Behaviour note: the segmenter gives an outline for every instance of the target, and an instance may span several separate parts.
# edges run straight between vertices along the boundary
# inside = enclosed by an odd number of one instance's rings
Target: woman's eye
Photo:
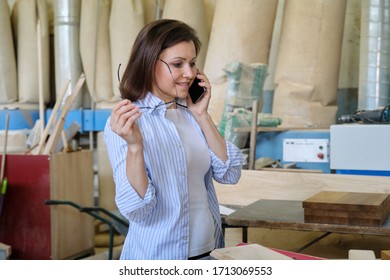
[[[196,67],[196,63],[194,62],[190,64],[191,68],[192,68]]]
[[[173,63],[173,66],[176,68],[181,68],[182,67],[182,63]]]

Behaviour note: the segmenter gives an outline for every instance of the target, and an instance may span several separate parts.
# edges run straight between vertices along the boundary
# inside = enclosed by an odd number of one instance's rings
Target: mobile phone
[[[199,82],[202,82],[197,78],[196,77],[189,89],[189,94],[191,99],[194,104],[198,102],[202,97],[206,91],[206,88],[204,87],[199,86]]]

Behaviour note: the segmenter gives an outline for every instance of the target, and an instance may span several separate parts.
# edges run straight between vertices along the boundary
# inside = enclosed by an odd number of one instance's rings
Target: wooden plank
[[[55,200],[68,200],[82,206],[94,206],[93,195],[93,155],[91,151],[85,150],[75,152],[67,153],[57,153],[52,155],[50,159],[50,199]],[[64,205],[58,205],[54,206],[50,206],[51,211],[52,251],[52,259],[67,259],[77,257],[75,254],[91,251],[94,247],[94,219],[90,216],[84,213],[80,213],[77,209]]]
[[[84,73],[81,73],[81,74],[78,81],[75,86],[71,94],[67,97],[64,105],[62,109],[59,117],[57,121],[53,126],[53,130],[52,131],[45,147],[42,154],[49,155],[54,152],[54,150],[57,146],[60,135],[63,129],[63,127],[65,123],[65,119],[67,114],[77,97],[84,83],[86,78]]]
[[[0,242],[0,251],[4,251],[5,259],[8,259],[10,256],[12,251],[11,246],[5,244]],[[0,260],[4,260],[1,258],[0,256]],[[0,255],[1,257],[1,253]]]
[[[360,250],[352,249],[348,251],[348,259],[351,260],[376,260],[375,254],[374,251],[370,250]]]
[[[389,194],[377,193],[338,192],[323,191],[313,196],[302,202],[304,209],[305,222],[327,223],[340,224],[371,226],[380,226],[385,222],[390,210],[390,198]]]
[[[67,128],[67,129],[62,131],[61,136],[61,141],[59,141],[55,150],[55,152],[59,152],[63,150],[66,152],[71,151],[71,148],[69,148],[69,141],[73,139],[77,134],[79,132],[80,128],[79,124],[75,121],[74,120]]]
[[[252,105],[252,120],[250,138],[250,143],[249,148],[250,146],[249,157],[249,169],[255,169],[255,163],[256,157],[255,159],[256,149],[256,140],[257,136],[256,129],[257,125],[258,109],[258,102],[257,100],[253,100]]]
[[[331,216],[343,218],[353,218],[370,219],[374,219],[381,220],[383,216],[380,212],[368,212],[348,211],[328,210],[320,209],[316,209],[306,208],[304,209],[304,213],[305,215],[316,216]]]
[[[326,216],[323,215],[319,216],[308,215],[304,215],[304,218],[305,222],[310,223],[315,223],[336,224],[351,225],[372,226],[380,226],[382,225],[384,220],[380,219],[368,219],[360,218],[348,217]]]
[[[310,127],[300,127],[302,126],[296,127],[285,127],[281,126],[275,127],[271,127],[257,126],[257,132],[279,132],[296,130],[299,131],[329,131],[329,127],[320,127],[316,128]],[[237,127],[239,128],[234,128],[234,132],[251,132],[251,128],[247,127]]]
[[[387,210],[390,200],[390,195],[383,193],[368,193],[332,191],[323,191],[303,201],[303,207],[306,208],[319,209],[336,210],[357,211],[378,212],[382,213]]]
[[[5,127],[4,144],[3,143],[2,156],[1,167],[0,180],[0,184],[2,184],[4,177],[5,172],[5,168],[7,149],[8,132],[9,118],[9,114],[8,112],[6,116]]]
[[[264,167],[260,168],[256,168],[256,170],[272,171],[279,172],[290,172],[307,173],[320,173],[324,172],[322,170],[308,169],[289,168],[279,168],[267,167]]]
[[[384,260],[390,260],[390,250],[382,250],[381,253],[381,259]]]
[[[251,244],[247,245],[222,248],[213,250],[209,255],[219,260],[292,260],[292,258],[286,256],[271,249],[265,247],[258,244]]]
[[[42,135],[43,134],[45,121],[44,115],[44,111],[45,103],[44,105],[43,81],[42,50],[42,46],[41,42],[42,38],[41,35],[41,30],[40,19],[38,19],[37,22],[37,50],[38,56],[37,54],[38,68],[38,85],[39,107],[39,123],[40,135]]]
[[[60,93],[57,99],[53,108],[52,113],[43,132],[40,136],[40,140],[37,148],[35,153],[40,155],[43,151],[45,143],[47,139],[46,139],[48,135],[52,125],[57,115],[57,113],[60,107],[67,90],[68,87],[70,83],[70,80],[67,80],[62,87],[60,91]]]

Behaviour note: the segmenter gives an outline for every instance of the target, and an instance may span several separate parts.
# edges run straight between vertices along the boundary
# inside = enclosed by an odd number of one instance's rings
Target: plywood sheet
[[[303,208],[319,209],[336,210],[357,211],[382,212],[386,210],[390,201],[390,197],[389,194],[383,193],[369,193],[349,192],[345,192],[323,191],[303,201]]]
[[[322,215],[327,216],[332,216],[342,218],[352,218],[371,219],[381,219],[381,215],[382,216],[380,212],[370,212],[350,211],[340,211],[319,209],[305,208],[304,211],[305,215],[318,216]]]
[[[93,189],[93,178],[94,174],[93,167],[93,155],[91,151],[87,150],[80,151],[71,153],[57,153],[52,155],[50,159],[50,199],[55,200],[65,200],[70,201],[82,206],[94,206]],[[90,216],[80,212],[76,209],[68,206],[59,205],[57,206],[51,206],[51,227],[52,259],[71,259],[83,254],[88,253],[94,248],[94,219]]]
[[[305,214],[304,218],[306,223],[314,223],[335,224],[353,225],[370,226],[380,226],[384,223],[382,219],[367,219],[361,218],[345,217],[329,216],[321,215],[317,216],[309,215]]]

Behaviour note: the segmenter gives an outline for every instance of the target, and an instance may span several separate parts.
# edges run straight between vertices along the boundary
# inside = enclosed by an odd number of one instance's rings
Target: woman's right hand
[[[141,117],[142,113],[138,111],[140,109],[129,100],[125,99],[117,103],[113,108],[111,113],[110,124],[112,131],[114,132],[124,139],[128,144],[130,148],[143,148],[142,137],[140,130],[136,122],[137,119]]]

